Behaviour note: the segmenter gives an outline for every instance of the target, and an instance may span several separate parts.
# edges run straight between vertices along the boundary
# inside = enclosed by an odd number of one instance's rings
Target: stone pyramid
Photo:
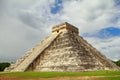
[[[8,71],[14,72],[17,71],[22,71],[20,72],[27,71],[58,71],[62,72],[66,71],[70,72],[85,71],[105,70],[120,70],[120,68],[113,63],[103,55],[95,48],[91,45],[85,40],[80,36],[78,35],[79,33],[78,28],[77,28],[70,24],[66,22],[59,25],[54,26],[52,29],[52,33],[37,45],[32,49],[30,51],[26,52],[26,54],[18,60],[17,60],[15,64],[13,64],[5,70]]]

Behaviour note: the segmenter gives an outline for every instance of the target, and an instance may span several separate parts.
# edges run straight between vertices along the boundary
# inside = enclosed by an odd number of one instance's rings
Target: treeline
[[[120,60],[116,61],[113,61],[114,63],[120,67]]]
[[[10,66],[10,63],[6,62],[7,63],[0,63],[0,73],[2,70],[3,72],[5,68]]]

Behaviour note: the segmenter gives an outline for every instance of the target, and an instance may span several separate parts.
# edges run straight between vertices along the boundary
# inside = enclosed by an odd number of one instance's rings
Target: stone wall
[[[51,44],[51,45],[44,50],[33,62],[30,66],[29,65],[28,72],[29,70],[36,71],[62,71],[60,72],[67,71],[73,72],[76,71],[86,71],[103,70],[119,70],[119,68],[115,65],[113,63],[100,53],[94,48],[86,42],[83,38],[78,36],[73,33],[69,32],[67,32],[59,35]]]
[[[65,22],[65,23],[58,25],[52,28],[52,34],[46,38],[34,47],[34,48],[27,52],[24,56],[17,60],[15,64],[12,64],[8,69],[7,67],[6,71],[43,71],[62,71],[60,72],[66,71],[73,72],[82,71],[86,71],[103,70],[120,70],[120,68],[113,63],[93,47],[86,41],[80,36],[78,34],[78,28],[75,27]]]

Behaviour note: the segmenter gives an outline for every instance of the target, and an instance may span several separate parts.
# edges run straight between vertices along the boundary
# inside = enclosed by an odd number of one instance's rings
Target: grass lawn
[[[3,73],[5,72],[1,73],[0,72],[0,77],[3,76],[16,77],[20,77],[24,78],[22,77],[27,78],[46,78],[61,77],[71,77],[75,76],[73,77],[84,76],[91,76],[89,77],[94,76],[100,77],[100,80],[120,80],[120,71],[90,71],[88,72],[11,72],[5,73],[7,72]]]

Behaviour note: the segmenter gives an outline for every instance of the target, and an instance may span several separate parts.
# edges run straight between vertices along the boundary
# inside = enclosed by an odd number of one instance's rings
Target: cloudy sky
[[[110,59],[115,60],[119,60],[120,58],[120,0],[0,0],[0,62],[11,61],[9,62],[14,61],[21,57],[26,51],[32,48],[47,36],[51,33],[51,27],[55,25],[64,22],[68,22],[74,25],[79,28],[79,35],[83,36],[86,40],[99,50]]]

